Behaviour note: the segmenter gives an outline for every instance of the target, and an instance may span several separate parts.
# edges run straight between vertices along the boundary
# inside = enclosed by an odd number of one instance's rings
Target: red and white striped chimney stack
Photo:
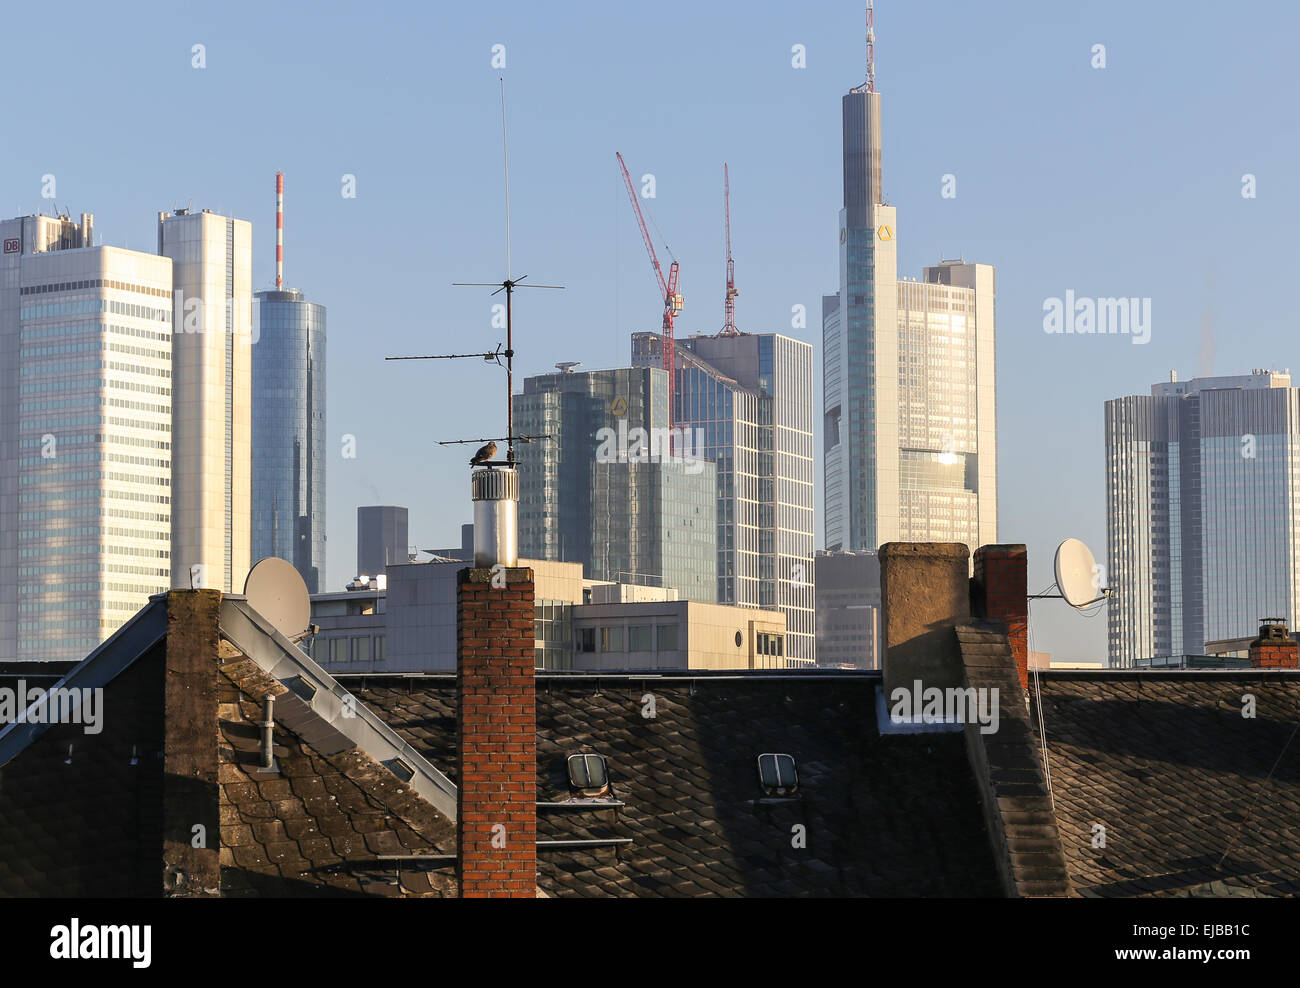
[[[276,291],[283,291],[283,172],[276,172]]]

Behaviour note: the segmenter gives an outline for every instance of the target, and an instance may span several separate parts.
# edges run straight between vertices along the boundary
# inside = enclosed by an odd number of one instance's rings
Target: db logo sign
[[[3,251],[5,254],[16,253],[20,252],[20,239],[16,238],[5,238],[4,241]]]

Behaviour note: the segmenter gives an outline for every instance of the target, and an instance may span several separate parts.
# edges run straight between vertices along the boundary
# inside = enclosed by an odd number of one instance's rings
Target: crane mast
[[[668,373],[669,389],[669,427],[674,420],[675,363],[674,323],[676,315],[682,311],[685,301],[678,290],[679,272],[679,262],[673,258],[666,279],[641,209],[635,187],[621,153],[616,152],[617,161],[649,256],[664,300],[664,309],[662,321],[662,350],[663,368]]]
[[[724,215],[726,254],[726,285],[724,309],[725,313],[724,324],[719,336],[731,336],[740,335],[735,323],[735,299],[739,294],[735,286],[734,269],[734,261],[732,256],[729,205],[729,167],[724,162]]]

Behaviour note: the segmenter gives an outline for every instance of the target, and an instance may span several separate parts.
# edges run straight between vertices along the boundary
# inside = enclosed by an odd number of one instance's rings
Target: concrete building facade
[[[251,437],[253,328],[252,309],[252,228],[249,222],[221,216],[209,210],[194,212],[159,213],[158,253],[172,260],[174,299],[173,376],[172,587],[215,588],[227,593],[240,592],[251,565]]]
[[[760,669],[805,667],[811,664],[788,656],[785,618],[780,612],[709,604],[681,599],[675,590],[584,579],[579,563],[520,559],[535,575],[534,638],[536,668],[549,670]],[[334,672],[434,672],[455,669],[457,577],[466,564],[433,562],[388,566],[386,587],[377,579],[355,590],[312,595],[312,619],[322,631],[303,646],[317,662]]]
[[[385,573],[387,565],[409,562],[409,516],[407,507],[388,505],[357,507],[357,573],[372,576]]]
[[[0,222],[3,252],[0,256],[0,656],[21,660],[80,660],[169,585],[172,482],[172,263],[169,259],[108,246],[93,247],[93,217],[83,213],[79,223],[68,217],[27,216]]]

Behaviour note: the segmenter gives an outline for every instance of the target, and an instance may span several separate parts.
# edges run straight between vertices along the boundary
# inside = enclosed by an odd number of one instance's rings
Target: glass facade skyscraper
[[[673,423],[698,435],[703,456],[717,464],[717,602],[779,610],[787,616],[787,657],[809,663],[814,659],[814,502],[812,346],[778,334],[742,334],[723,336],[695,336],[677,340],[678,383]],[[662,360],[659,335],[639,332],[632,339],[633,364],[654,367]]]
[[[312,593],[319,592],[325,569],[325,389],[326,307],[306,300],[300,291],[284,290],[257,292],[256,358],[252,368],[252,406],[251,557],[254,562],[273,555],[293,563]]]
[[[844,206],[839,217],[839,291],[823,298],[824,519],[826,548],[833,551],[874,551],[883,543],[899,540],[965,542],[971,549],[997,541],[994,268],[952,260],[924,269],[921,281],[897,277],[898,223],[896,209],[885,202],[882,189],[881,95],[857,88],[842,98]]]
[[[516,434],[551,437],[516,445],[520,477],[519,556],[548,561],[581,562],[589,579],[675,588],[684,599],[716,603],[715,504],[715,466],[699,450],[668,439],[668,375],[659,368],[638,367],[541,375],[525,379],[523,393],[513,397]]]
[[[1154,384],[1151,395],[1124,396],[1105,403],[1108,565],[1103,577],[1115,591],[1108,604],[1108,661],[1112,667],[1130,667],[1138,660],[1203,653],[1206,642],[1254,635],[1261,617],[1283,618],[1292,628],[1300,618],[1300,389],[1291,387],[1289,374],[1260,370],[1248,375]]]

